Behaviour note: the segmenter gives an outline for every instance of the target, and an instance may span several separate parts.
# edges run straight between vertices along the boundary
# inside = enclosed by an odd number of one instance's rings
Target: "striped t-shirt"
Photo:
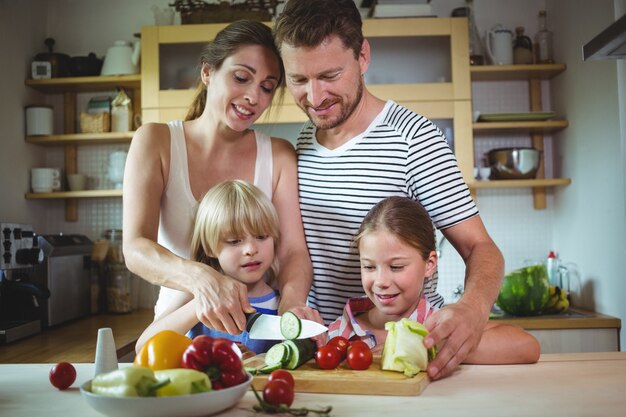
[[[359,256],[352,242],[364,216],[379,201],[390,196],[405,196],[420,202],[428,212],[435,226],[440,229],[452,226],[479,214],[459,170],[456,160],[441,131],[429,120],[389,100],[383,110],[363,133],[337,148],[330,150],[320,145],[315,138],[316,129],[310,121],[304,125],[297,141],[300,208],[314,275],[308,302],[311,307],[317,309],[327,324],[339,317],[348,299],[363,296],[364,292],[361,285]],[[424,294],[432,305],[438,307],[444,303],[442,297],[436,293],[437,274],[425,283]]]

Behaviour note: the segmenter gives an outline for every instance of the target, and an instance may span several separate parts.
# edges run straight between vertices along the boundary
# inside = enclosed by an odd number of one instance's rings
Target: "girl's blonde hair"
[[[247,234],[256,235],[267,235],[273,238],[274,244],[274,260],[271,267],[270,278],[270,283],[278,272],[277,253],[280,239],[279,222],[277,213],[270,199],[257,187],[241,180],[226,180],[213,187],[204,195],[197,210],[191,244],[191,253],[194,260],[208,264],[221,271],[217,258],[221,242],[227,237],[241,237]]]
[[[378,231],[385,230],[394,235],[406,244],[416,249],[425,261],[429,258],[430,253],[436,250],[434,227],[428,214],[420,203],[406,197],[395,196],[386,198],[375,205],[368,213],[364,219],[356,236],[354,242],[357,248],[361,239],[366,235]]]

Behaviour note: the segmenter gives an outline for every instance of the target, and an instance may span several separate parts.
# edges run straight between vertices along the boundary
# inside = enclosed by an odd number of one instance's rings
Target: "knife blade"
[[[268,315],[257,312],[246,315],[247,321],[246,326],[250,339],[275,340],[284,340],[285,338],[282,334],[280,327],[281,316]],[[301,332],[297,339],[303,339],[313,337],[328,331],[327,327],[314,321],[302,319],[300,319],[301,325]]]

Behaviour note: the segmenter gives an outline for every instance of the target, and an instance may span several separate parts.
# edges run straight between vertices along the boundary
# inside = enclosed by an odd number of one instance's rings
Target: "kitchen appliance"
[[[43,252],[43,262],[35,268],[34,279],[42,286],[48,289],[51,296],[43,302],[43,310],[42,323],[44,327],[52,326],[90,314],[91,294],[91,255],[93,244],[91,240],[85,236],[76,234],[67,235],[59,234],[55,235],[41,235],[37,237],[39,246]]]
[[[2,256],[0,260],[0,344],[6,344],[40,332],[41,328],[42,303],[49,295],[47,289],[33,282],[33,266],[43,261],[43,252],[37,246],[37,241],[31,225],[12,223],[0,223],[0,230],[2,241]]]
[[[541,154],[539,150],[532,148],[499,148],[488,151],[488,162],[492,169],[491,179],[531,179],[535,178],[538,171]]]
[[[45,72],[44,63],[48,62],[50,65],[50,75],[52,78],[69,76],[69,55],[53,52],[55,41],[53,38],[46,38],[44,42],[48,49],[48,52],[40,53],[35,56],[33,62],[37,64],[32,67],[32,72],[40,78],[49,78]]]
[[[75,56],[70,58],[68,66],[69,71],[70,75],[75,76],[95,76],[99,75],[102,67],[103,61],[96,56],[95,53],[91,52],[86,56]]]
[[[626,13],[593,38],[582,47],[583,61],[591,60],[614,59],[622,59],[626,58]]]

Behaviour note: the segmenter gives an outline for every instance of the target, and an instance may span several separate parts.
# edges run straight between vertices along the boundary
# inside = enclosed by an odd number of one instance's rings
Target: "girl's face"
[[[249,234],[242,236],[227,236],[221,241],[217,257],[220,265],[225,274],[245,284],[251,285],[261,281],[265,272],[271,267],[274,257],[274,239],[267,235],[258,236]]]
[[[421,254],[418,250],[399,239],[393,234],[385,230],[380,230],[363,235],[359,243],[362,284],[366,294],[374,303],[379,312],[393,320],[397,320],[403,317],[408,317],[417,307],[423,288],[424,278],[433,274],[435,270],[437,261],[435,251],[431,252],[427,260],[423,260]]]
[[[241,47],[232,55],[227,58],[218,70],[212,70],[205,64],[202,69],[202,80],[208,88],[207,93],[207,106],[211,114],[217,115],[219,122],[223,123],[235,131],[243,131],[249,128],[262,114],[270,105],[279,82],[280,73],[279,64],[275,55],[264,47],[257,45],[249,45]]]

